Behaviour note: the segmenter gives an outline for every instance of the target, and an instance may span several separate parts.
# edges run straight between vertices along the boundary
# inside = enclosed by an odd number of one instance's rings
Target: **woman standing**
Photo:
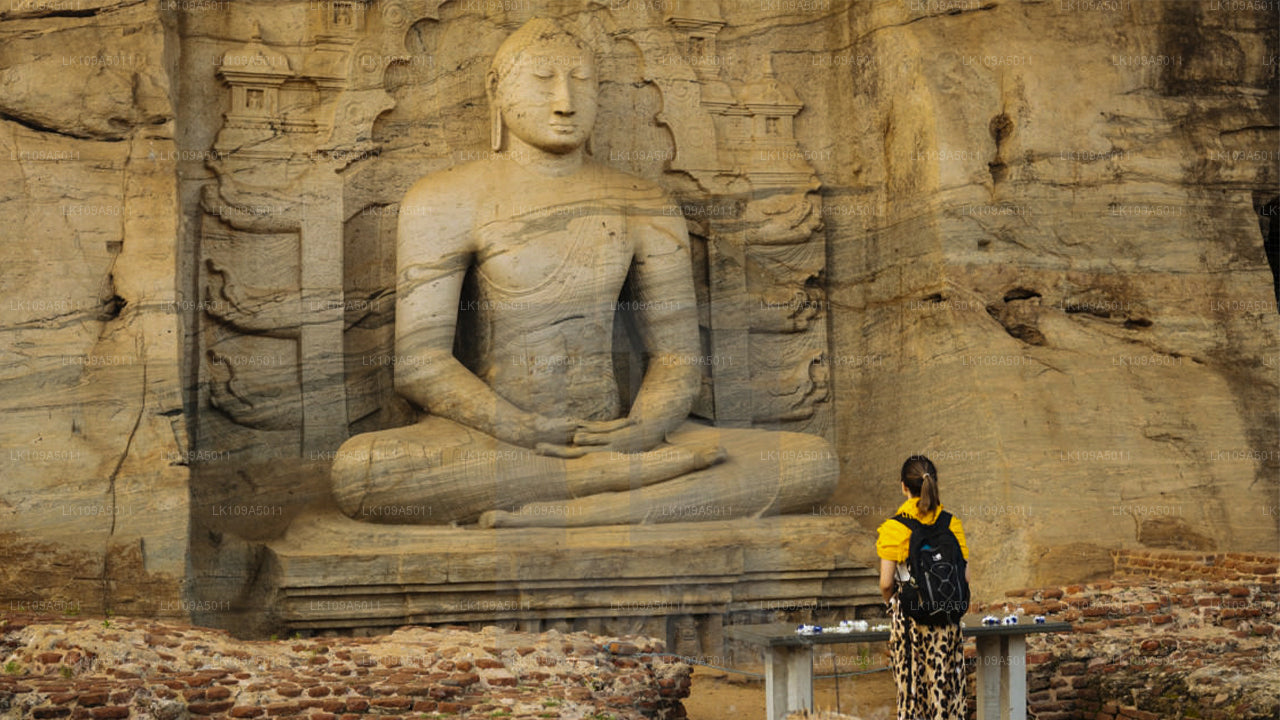
[[[912,531],[903,523],[891,518],[882,523],[878,530],[877,553],[881,559],[880,588],[888,604],[891,617],[890,653],[897,690],[897,720],[965,720],[965,676],[962,633],[958,623],[935,626],[921,625],[907,616],[898,597],[898,584],[911,578],[907,563]],[[936,467],[927,457],[916,455],[907,459],[901,470],[902,491],[906,498],[895,514],[914,519],[925,525],[934,525],[942,511],[938,492]],[[965,582],[969,580],[968,553],[961,521],[952,515],[949,528],[955,536],[966,561]]]

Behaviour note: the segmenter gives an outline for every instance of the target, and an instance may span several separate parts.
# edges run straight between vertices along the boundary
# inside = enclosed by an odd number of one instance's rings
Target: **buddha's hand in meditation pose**
[[[825,440],[805,434],[708,427],[687,419],[701,380],[701,351],[688,236],[684,219],[656,185],[590,161],[583,149],[596,115],[595,61],[583,43],[550,21],[533,19],[502,44],[487,76],[495,156],[427,176],[411,187],[401,204],[397,244],[396,390],[428,413],[416,425],[357,435],[340,448],[331,471],[334,496],[345,513],[358,519],[442,523],[478,522],[483,526],[586,525],[736,518],[802,510],[827,498],[837,478],[835,457]],[[647,359],[642,381],[625,416],[613,364],[614,315],[628,279],[637,339]],[[460,300],[468,276],[474,293],[466,365],[454,355]]]
[[[589,452],[608,451],[626,453],[638,453],[651,449],[664,439],[634,418],[626,417],[611,421],[600,422],[543,418],[538,419],[554,438],[545,440],[539,435],[535,442],[534,449],[541,454],[567,458],[581,457]]]
[[[498,419],[499,427],[510,428],[494,433],[498,437],[509,437],[513,443],[522,447],[531,448],[542,454],[568,458],[582,456],[587,450],[573,445],[585,444],[579,441],[580,437],[602,437],[612,435],[615,430],[634,425],[635,421],[629,418],[621,418],[611,421],[590,421],[559,417],[555,418],[533,413],[528,417],[514,417]]]

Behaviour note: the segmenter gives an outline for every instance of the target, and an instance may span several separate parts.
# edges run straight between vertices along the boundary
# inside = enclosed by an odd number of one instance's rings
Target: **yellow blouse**
[[[909,553],[910,529],[898,521],[890,519],[885,521],[879,526],[876,547],[877,554],[880,558],[901,563],[906,561]],[[895,513],[905,515],[927,525],[935,523],[942,508],[941,504],[927,515],[922,515],[919,510],[916,498],[911,498],[902,503]],[[950,529],[957,538],[964,557],[967,561],[969,556],[962,525],[959,518],[952,515]]]

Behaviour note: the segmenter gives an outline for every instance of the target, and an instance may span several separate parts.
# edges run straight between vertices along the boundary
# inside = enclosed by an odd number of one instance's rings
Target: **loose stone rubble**
[[[403,628],[380,638],[320,638],[268,641],[239,641],[220,631],[139,619],[79,620],[52,616],[10,615],[1,620],[0,718],[260,718],[291,717],[325,720],[371,716],[382,718],[510,718],[683,719],[682,699],[689,694],[691,667],[664,652],[663,642],[647,638],[610,638],[583,633],[521,633],[490,627],[476,633],[458,629]]]

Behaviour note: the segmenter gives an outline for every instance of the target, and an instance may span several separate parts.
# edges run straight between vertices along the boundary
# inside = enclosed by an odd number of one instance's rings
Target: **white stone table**
[[[796,634],[794,624],[770,624],[725,626],[723,631],[726,638],[760,646],[764,649],[767,720],[781,720],[790,712],[813,709],[812,666],[812,647],[816,645],[888,641],[890,634],[888,630],[842,633]],[[1071,631],[1072,625],[1065,622],[1051,622],[1040,624],[1025,622],[1015,625],[982,626],[980,616],[964,617],[963,635],[977,639],[976,683],[978,720],[1026,720],[1026,636],[1035,633]]]

